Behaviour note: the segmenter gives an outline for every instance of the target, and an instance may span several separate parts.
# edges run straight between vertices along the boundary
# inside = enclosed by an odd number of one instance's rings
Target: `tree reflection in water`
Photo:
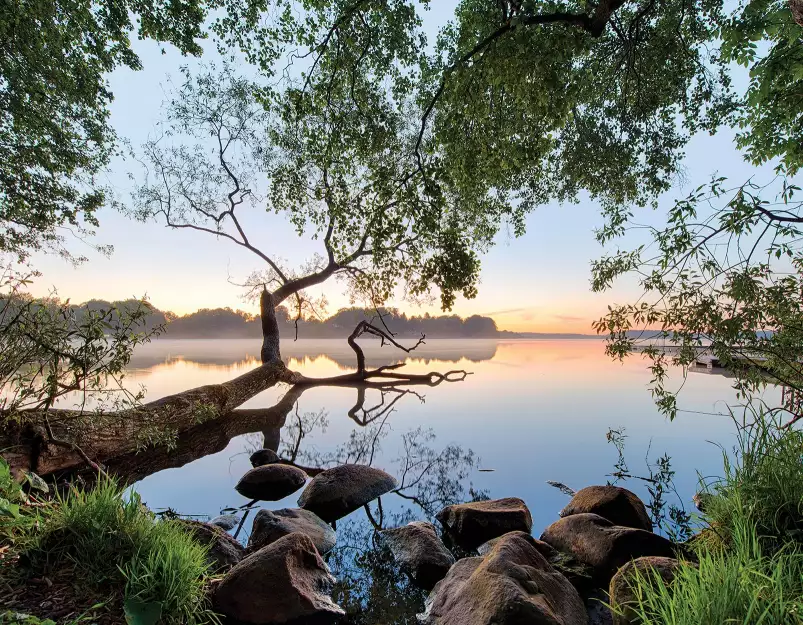
[[[414,586],[399,567],[379,534],[381,530],[406,524],[414,520],[435,521],[435,514],[449,504],[486,498],[485,494],[474,490],[468,481],[479,460],[474,452],[453,444],[438,448],[433,430],[418,427],[402,434],[399,456],[379,467],[397,477],[398,487],[365,508],[363,514],[355,514],[337,524],[338,544],[326,559],[338,581],[332,598],[347,611],[347,623],[354,625],[412,625],[417,623],[416,614],[423,610],[426,592]],[[411,396],[423,401],[423,396],[409,389],[381,389],[376,402],[368,407],[366,389],[360,388],[355,406],[348,413],[356,425],[345,441],[330,451],[320,451],[313,445],[304,445],[305,441],[326,430],[330,419],[325,411],[302,412],[297,402],[278,438],[276,430],[263,432],[263,445],[277,452],[282,461],[300,467],[313,474],[330,467],[348,463],[375,465],[390,431],[390,419],[402,399]]]

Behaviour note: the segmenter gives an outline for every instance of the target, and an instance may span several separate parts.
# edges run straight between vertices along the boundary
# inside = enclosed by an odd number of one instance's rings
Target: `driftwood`
[[[262,430],[269,424],[280,429],[286,416],[303,390],[318,386],[352,387],[358,389],[358,404],[348,413],[355,421],[365,399],[365,389],[375,389],[396,394],[407,394],[410,386],[436,386],[442,383],[464,380],[468,373],[462,370],[443,373],[408,374],[398,371],[403,363],[367,369],[363,352],[355,340],[364,334],[370,334],[408,353],[424,342],[422,337],[412,348],[403,347],[389,333],[366,322],[360,322],[347,341],[356,354],[357,370],[351,373],[324,378],[310,378],[289,370],[281,361],[264,364],[228,382],[195,388],[126,410],[113,413],[84,413],[66,410],[50,410],[45,413],[34,411],[22,414],[24,427],[0,433],[0,448],[3,456],[15,472],[30,470],[44,475],[57,472],[75,470],[87,465],[87,457],[116,473],[145,476],[149,457],[152,466],[179,466],[187,461],[170,454],[162,445],[148,445],[154,434],[175,433],[192,459],[220,450],[234,435]],[[281,383],[288,384],[291,388],[277,405],[267,409],[237,410],[239,406],[260,393]]]

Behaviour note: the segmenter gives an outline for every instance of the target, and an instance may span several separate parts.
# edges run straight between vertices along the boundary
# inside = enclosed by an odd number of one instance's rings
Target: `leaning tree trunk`
[[[802,27],[803,27],[803,0],[789,0],[788,3],[793,17],[796,23]]]
[[[263,338],[263,342],[261,352],[261,359],[263,364],[272,363],[281,363],[280,342],[278,323],[276,318],[275,303],[274,297],[267,289],[263,289],[260,299],[260,310]]]
[[[292,384],[300,377],[279,364],[263,365],[225,383],[203,386],[157,400],[132,409],[111,413],[82,413],[77,411],[59,410],[25,413],[26,426],[20,431],[13,432],[8,428],[0,434],[0,447],[7,462],[14,470],[31,470],[43,474],[76,468],[86,464],[85,455],[101,463],[113,457],[132,452],[147,445],[154,434],[161,432],[182,432],[204,421],[218,418],[229,413],[257,394],[281,382]],[[56,438],[79,446],[84,456],[75,449],[50,444],[44,430],[45,416]]]

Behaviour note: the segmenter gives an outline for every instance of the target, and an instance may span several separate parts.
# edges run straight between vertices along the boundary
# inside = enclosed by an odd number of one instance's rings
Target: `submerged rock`
[[[524,532],[512,532],[498,540],[486,557],[475,557],[459,560],[435,587],[427,600],[425,611],[419,618],[424,625],[586,625],[587,617],[584,604],[574,587],[550,565],[536,547],[533,538]]]
[[[214,610],[237,622],[258,625],[276,625],[305,624],[326,625],[337,622],[345,612],[328,597],[334,580],[309,537],[300,533],[293,533],[278,540],[248,556],[230,571],[216,589],[214,595]]]
[[[217,526],[193,520],[182,519],[178,521],[190,531],[198,542],[209,547],[207,558],[212,573],[219,573],[227,571],[240,562],[246,553],[244,547],[224,530]]]
[[[398,483],[394,477],[379,469],[363,465],[346,464],[329,469],[315,476],[307,486],[298,500],[299,507],[313,512],[325,521],[330,523],[347,515],[380,496],[396,488]]]
[[[532,517],[524,501],[518,498],[504,498],[504,499],[480,501],[448,506],[439,512],[436,517],[443,526],[449,536],[457,545],[466,549],[474,549],[486,542],[510,532],[519,531],[530,533],[532,526]]]
[[[402,527],[382,531],[381,534],[397,562],[410,577],[414,584],[425,590],[431,590],[435,584],[443,578],[455,562],[454,557],[441,540],[434,525],[430,523],[417,521]]]
[[[239,524],[241,517],[234,514],[226,514],[215,517],[207,523],[228,531],[234,529]]]
[[[591,513],[596,514],[610,521],[616,525],[652,531],[652,524],[644,504],[635,494],[628,490],[617,486],[602,485],[583,488],[575,494],[569,503],[560,513],[561,517],[584,513]]]
[[[259,449],[251,455],[250,458],[251,465],[256,468],[257,467],[278,462],[280,459],[278,455],[273,449]]]
[[[631,606],[635,596],[629,585],[637,571],[643,578],[652,579],[655,572],[667,585],[672,582],[679,568],[684,565],[690,565],[673,558],[651,556],[638,558],[627,563],[618,570],[611,580],[609,588],[610,605],[613,609],[613,625],[634,625],[639,622]]]
[[[307,476],[304,471],[293,466],[280,464],[269,464],[249,470],[240,480],[235,487],[238,493],[250,499],[266,501],[278,501],[297,491],[305,484]]]
[[[317,550],[322,555],[328,553],[336,545],[336,533],[327,523],[310,511],[301,509],[282,509],[277,511],[260,510],[255,517],[251,534],[248,543],[248,551],[253,552],[287,535],[297,532],[303,533],[311,539]]]
[[[644,556],[659,556],[672,557],[675,553],[676,546],[666,538],[644,530],[615,525],[597,514],[583,513],[564,517],[546,528],[540,539],[561,551],[569,553],[580,562],[591,567],[594,579],[606,584],[619,568],[632,559]]]

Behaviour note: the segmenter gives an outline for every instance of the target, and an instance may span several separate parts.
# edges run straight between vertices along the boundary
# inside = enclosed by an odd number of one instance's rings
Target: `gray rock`
[[[485,557],[464,558],[455,564],[444,579],[437,584],[427,599],[424,613],[418,619],[425,625],[587,625],[587,616],[584,604],[574,587],[548,563],[535,546],[533,537],[523,532],[513,532],[502,537]]]
[[[518,498],[504,498],[504,499],[480,501],[448,506],[437,514],[437,519],[443,526],[449,538],[460,547],[467,549],[474,549],[486,542],[510,532],[521,531],[529,533],[532,527],[532,517],[524,501]]]
[[[245,558],[227,574],[215,591],[213,599],[214,610],[237,622],[258,625],[286,625],[292,624],[327,625],[337,622],[344,613],[342,608],[331,600],[329,593],[335,581],[308,536],[298,533],[285,536]]]
[[[207,556],[211,571],[215,573],[225,572],[240,562],[246,553],[244,547],[224,530],[217,526],[193,520],[179,519],[178,521],[193,534],[194,538],[200,543],[209,547]]]
[[[267,449],[259,449],[250,456],[250,461],[253,467],[257,467],[278,462],[280,458],[274,450],[265,448]]]
[[[299,507],[313,512],[325,521],[330,523],[347,515],[395,488],[398,484],[395,478],[383,471],[369,466],[348,464],[329,469],[315,476],[307,486],[298,500]]]
[[[312,512],[301,509],[282,509],[277,511],[260,510],[255,517],[251,534],[248,543],[248,551],[252,552],[272,543],[284,536],[297,532],[303,533],[310,538],[321,555],[328,553],[336,545],[336,533],[329,525]]]
[[[644,556],[658,556],[673,557],[677,546],[664,537],[644,530],[614,525],[599,515],[584,513],[565,517],[546,528],[540,539],[561,551],[571,554],[577,561],[590,567],[595,580],[606,584],[619,568],[632,559]]]
[[[399,528],[384,530],[381,534],[397,562],[410,577],[414,584],[425,590],[431,590],[437,582],[441,580],[455,562],[454,557],[441,540],[434,525],[430,523],[418,521]]]
[[[637,570],[643,578],[652,579],[651,572],[655,572],[667,584],[671,584],[679,568],[684,565],[695,566],[673,558],[659,557],[641,557],[627,563],[618,570],[611,580],[609,587],[610,604],[613,608],[613,625],[635,625],[640,622],[630,604],[635,600],[635,596],[630,586],[630,582]]]
[[[577,492],[560,513],[561,517],[584,513],[591,513],[596,514],[610,521],[615,525],[635,528],[647,531],[652,531],[652,524],[644,504],[637,495],[626,489],[619,487],[607,485],[601,485],[584,488]]]
[[[239,524],[241,517],[234,514],[226,514],[215,517],[207,523],[228,531],[234,529]]]
[[[334,580],[309,537],[299,532],[286,536],[248,556],[229,572],[215,590],[213,600],[215,611],[237,622],[255,625],[328,625],[336,623],[344,613],[343,609],[332,601],[329,595]]]
[[[280,464],[269,464],[249,470],[240,480],[235,487],[238,493],[250,499],[266,501],[278,501],[297,491],[305,484],[307,477],[305,472],[293,466]]]

